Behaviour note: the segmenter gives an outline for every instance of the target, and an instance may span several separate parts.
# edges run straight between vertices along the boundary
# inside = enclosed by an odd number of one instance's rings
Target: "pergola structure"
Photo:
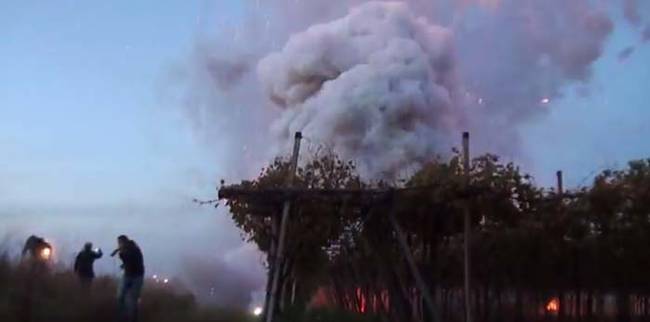
[[[433,321],[440,321],[440,317],[431,293],[419,269],[416,264],[405,235],[396,218],[396,209],[394,201],[400,196],[410,192],[437,189],[440,185],[436,184],[414,187],[384,189],[380,188],[362,189],[314,189],[294,188],[293,183],[297,166],[298,156],[302,135],[298,132],[295,137],[294,149],[291,161],[289,175],[285,187],[279,188],[247,188],[239,186],[224,186],[223,181],[218,193],[218,199],[241,200],[254,204],[283,204],[281,216],[270,214],[272,239],[269,260],[270,268],[264,310],[265,322],[272,322],[276,315],[275,309],[279,294],[280,267],[283,267],[285,242],[287,242],[287,227],[291,205],[303,201],[321,200],[325,202],[341,202],[358,207],[366,218],[373,208],[381,207],[387,210],[387,218],[398,242],[399,250],[408,265],[409,270],[421,295],[429,315]],[[471,322],[470,282],[470,253],[471,231],[470,208],[466,205],[464,216],[464,236],[463,240],[464,252],[464,293],[465,321]],[[464,187],[459,193],[458,198],[468,200],[486,192],[482,188],[471,186],[469,179],[469,135],[465,132],[463,136],[463,166],[467,180]],[[562,178],[562,172],[557,171],[558,193],[555,197],[549,198],[549,201],[557,201],[571,196],[563,191]]]
[[[222,187],[219,191],[219,199],[245,199],[253,201],[274,202],[284,201],[297,202],[304,199],[339,200],[350,200],[369,211],[371,207],[384,206],[390,207],[388,218],[398,240],[401,253],[409,265],[409,269],[424,300],[427,309],[435,321],[439,321],[436,317],[438,311],[435,307],[433,298],[411,253],[404,234],[395,217],[395,210],[392,206],[392,201],[395,196],[401,193],[412,189],[399,189],[381,190],[377,189],[357,190],[335,189],[315,189],[311,190],[299,189],[276,189],[250,190],[233,187]],[[266,316],[266,321],[273,321],[275,305],[275,301],[278,297],[278,286],[271,286],[267,291],[267,300],[265,304]],[[275,279],[279,273],[276,267],[282,267],[284,259],[281,255],[281,251],[277,245],[271,253],[275,255],[270,268],[269,277]],[[279,242],[286,239],[286,230],[280,229],[281,234],[276,236]],[[277,227],[272,231],[278,231]]]
[[[275,309],[278,296],[278,285],[281,271],[277,268],[282,267],[284,259],[284,249],[287,238],[287,226],[292,202],[298,202],[305,199],[340,200],[353,201],[367,209],[380,205],[389,207],[388,218],[399,244],[401,253],[408,264],[409,269],[423,298],[426,307],[433,321],[440,321],[439,314],[431,293],[425,282],[409,248],[405,235],[395,217],[395,208],[392,201],[399,194],[409,191],[432,189],[436,186],[427,186],[410,188],[394,189],[298,189],[292,188],[296,170],[300,148],[301,132],[296,132],[290,171],[285,188],[265,189],[249,189],[233,186],[222,186],[218,192],[218,199],[232,199],[247,200],[254,203],[283,203],[282,214],[278,222],[278,216],[272,216],[272,234],[277,242],[272,244],[271,249],[272,257],[270,261],[269,280],[264,310],[265,322],[272,322],[276,314]],[[466,321],[470,322],[469,295],[470,283],[469,276],[470,266],[469,257],[470,223],[469,208],[465,215],[465,242],[465,265],[464,273],[466,296]],[[469,135],[466,131],[463,135],[464,168],[469,169]],[[468,184],[466,191],[468,196],[479,192],[470,190]]]

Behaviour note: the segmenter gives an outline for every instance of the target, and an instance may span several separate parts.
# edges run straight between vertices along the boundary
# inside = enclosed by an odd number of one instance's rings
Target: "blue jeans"
[[[143,276],[131,277],[133,276],[123,276],[118,287],[118,312],[122,321],[134,322],[138,320],[138,302],[143,284]]]

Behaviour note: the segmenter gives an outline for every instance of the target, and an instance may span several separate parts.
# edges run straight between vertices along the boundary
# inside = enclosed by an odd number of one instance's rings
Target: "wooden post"
[[[291,304],[293,305],[295,304],[296,292],[297,282],[294,278],[292,281],[291,298]]]
[[[562,206],[564,190],[563,189],[563,175],[562,171],[556,171],[557,187],[557,193],[558,209],[557,207],[558,215],[558,221],[560,221],[563,216],[563,211]],[[558,321],[565,321],[565,313],[567,312],[565,308],[567,303],[566,303],[564,291],[561,287],[558,293]]]
[[[266,314],[270,311],[267,306],[269,305],[269,301],[271,293],[270,291],[272,287],[272,282],[274,274],[276,256],[275,256],[277,248],[277,242],[276,238],[279,234],[279,228],[280,224],[277,216],[271,216],[271,241],[268,255],[267,257],[269,268],[268,276],[266,286],[266,291],[263,310],[263,321],[267,320],[266,319]]]
[[[284,247],[286,236],[286,232],[288,223],[291,204],[291,202],[288,198],[284,203],[280,225],[280,229],[273,267],[271,279],[272,278],[270,294],[268,297],[268,302],[265,306],[267,310],[265,313],[267,322],[272,322],[275,314],[275,309],[277,298],[278,286],[280,277],[282,270],[281,268],[284,260],[283,255]],[[295,136],[293,152],[287,182],[287,184],[290,188],[293,184],[297,167],[299,153],[302,136],[300,132],[296,132]]]
[[[464,213],[464,282],[465,322],[472,322],[471,309],[471,282],[470,278],[471,266],[471,258],[470,254],[471,242],[471,221],[469,205],[466,205]],[[464,132],[462,136],[463,152],[463,161],[464,173],[466,181],[466,188],[469,188],[470,180],[470,165],[469,142],[469,132]]]
[[[436,306],[432,296],[416,264],[406,240],[406,238],[394,215],[396,207],[392,205],[392,209],[388,215],[391,224],[396,233],[397,239],[401,249],[402,253],[406,260],[417,285],[424,299],[425,304],[429,311],[434,322],[439,322],[440,320]]]

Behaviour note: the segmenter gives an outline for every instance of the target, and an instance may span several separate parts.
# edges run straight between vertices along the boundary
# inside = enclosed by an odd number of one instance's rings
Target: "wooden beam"
[[[465,309],[465,322],[472,322],[471,293],[471,216],[469,207],[469,203],[465,205],[464,214],[464,287]],[[466,186],[470,187],[470,170],[469,137],[469,132],[464,132],[462,137],[463,153],[463,164]]]
[[[438,311],[430,291],[421,274],[416,264],[410,249],[407,243],[405,235],[395,217],[394,213],[397,209],[395,205],[391,205],[392,208],[388,215],[391,224],[395,232],[401,251],[407,262],[410,270],[416,282],[416,284],[423,297],[426,306],[429,311],[434,322],[440,321],[440,317],[438,315]]]
[[[291,206],[291,202],[288,198],[284,203],[280,225],[280,230],[273,268],[272,281],[269,300],[266,306],[267,310],[266,315],[266,322],[272,322],[275,315],[275,310],[278,294],[278,286],[284,259],[284,246],[286,238],[287,227],[289,219],[289,215]],[[287,186],[290,187],[293,185],[297,168],[300,146],[300,141],[302,138],[301,132],[296,132],[294,142],[294,146],[289,173],[289,177],[287,179]]]

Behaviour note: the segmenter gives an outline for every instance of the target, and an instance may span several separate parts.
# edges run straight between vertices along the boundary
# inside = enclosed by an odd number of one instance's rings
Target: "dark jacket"
[[[133,241],[129,241],[124,247],[119,250],[119,256],[123,263],[122,267],[124,270],[124,275],[128,277],[139,277],[144,276],[145,268],[144,270],[143,256],[141,251],[137,244]]]
[[[77,255],[74,266],[74,270],[78,276],[85,278],[94,278],[95,276],[93,266],[95,260],[101,258],[103,254],[101,251],[97,252],[91,251],[93,250],[83,250]]]

